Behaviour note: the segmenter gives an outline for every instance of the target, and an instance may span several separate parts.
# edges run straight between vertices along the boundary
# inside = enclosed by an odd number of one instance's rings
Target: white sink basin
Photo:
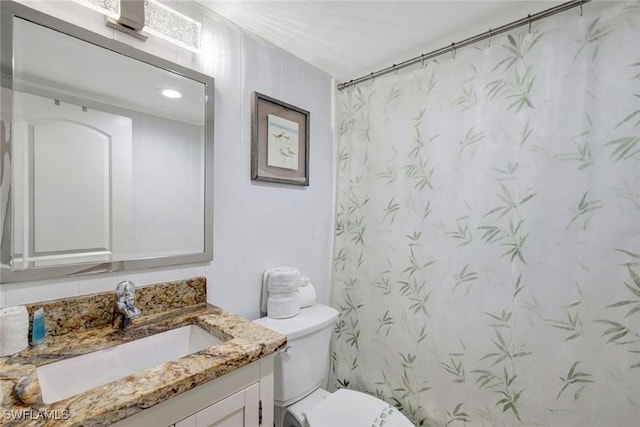
[[[200,327],[192,325],[171,330],[109,348],[38,367],[37,374],[44,403],[50,404],[124,377],[197,352],[204,349],[223,342]]]

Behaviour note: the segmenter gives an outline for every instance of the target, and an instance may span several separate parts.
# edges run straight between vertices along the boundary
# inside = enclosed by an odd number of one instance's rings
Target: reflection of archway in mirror
[[[63,265],[72,262],[108,262],[131,252],[133,231],[131,211],[132,193],[132,122],[130,118],[70,104],[35,95],[14,91],[13,100],[13,158],[16,172],[13,178],[13,255],[10,267],[17,269],[53,265]]]

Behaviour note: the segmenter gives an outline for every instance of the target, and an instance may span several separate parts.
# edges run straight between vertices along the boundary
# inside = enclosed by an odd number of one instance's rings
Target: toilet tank
[[[332,329],[338,313],[334,308],[315,303],[312,307],[302,308],[296,316],[285,319],[274,319],[266,317],[254,320],[259,324],[287,336],[287,347],[278,354],[275,360],[274,377],[275,386],[274,399],[275,406],[281,407],[290,405],[306,396],[321,386],[328,372],[329,364],[329,348]]]

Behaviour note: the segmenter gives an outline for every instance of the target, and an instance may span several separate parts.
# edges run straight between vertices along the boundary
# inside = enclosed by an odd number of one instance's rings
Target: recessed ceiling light
[[[173,89],[161,89],[161,94],[166,97],[169,98],[174,99],[178,99],[182,97],[182,94],[179,92]]]

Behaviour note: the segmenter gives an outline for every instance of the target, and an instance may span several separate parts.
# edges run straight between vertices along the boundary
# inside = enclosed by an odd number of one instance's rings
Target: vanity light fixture
[[[172,99],[178,99],[182,97],[182,95],[179,91],[172,89],[166,88],[162,88],[164,89],[160,89],[160,93],[165,97]]]
[[[200,53],[202,27],[201,23],[155,0],[72,0],[77,3],[103,14],[107,17],[107,25],[138,38],[144,40],[150,35],[161,38],[195,53]],[[139,13],[142,7],[143,15]]]
[[[121,31],[143,41],[147,41],[148,35],[141,30],[145,27],[145,0],[122,0],[119,4],[120,10],[120,14],[118,18],[106,17],[106,25],[111,28]]]

